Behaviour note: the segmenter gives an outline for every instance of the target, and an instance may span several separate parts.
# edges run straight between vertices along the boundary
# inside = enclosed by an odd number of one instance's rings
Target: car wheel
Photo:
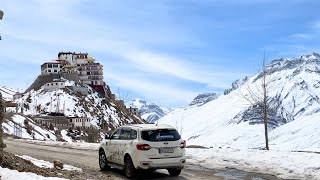
[[[172,176],[176,176],[180,175],[181,171],[181,169],[168,169],[169,174]]]
[[[99,165],[101,170],[104,171],[109,170],[110,168],[110,166],[108,166],[108,162],[105,154],[103,150],[99,151]]]
[[[130,156],[126,156],[125,159],[125,166],[124,168],[125,176],[130,179],[135,177],[136,173],[136,170],[133,164],[132,160]]]

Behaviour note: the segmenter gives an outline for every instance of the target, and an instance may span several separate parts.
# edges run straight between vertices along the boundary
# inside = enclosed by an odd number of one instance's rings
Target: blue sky
[[[0,31],[2,38],[0,42],[0,64],[1,70],[0,85],[24,89],[33,82],[40,73],[40,65],[49,60],[56,59],[59,51],[87,52],[104,65],[104,79],[115,93],[118,89],[129,94],[129,98],[139,98],[169,107],[175,107],[187,104],[199,93],[208,92],[223,92],[233,81],[255,73],[265,52],[269,60],[284,57],[297,57],[303,54],[314,52],[319,52],[320,28],[320,16],[318,12],[320,1],[302,0],[281,1],[275,0],[219,0],[151,1],[129,0],[123,1],[99,0],[0,0],[0,9],[5,12],[4,18],[0,23]]]

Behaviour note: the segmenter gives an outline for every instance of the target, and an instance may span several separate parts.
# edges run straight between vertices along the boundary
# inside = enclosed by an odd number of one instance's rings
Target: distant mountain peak
[[[146,101],[142,100],[143,99],[135,98],[137,99],[133,99],[129,105],[130,107],[134,107],[140,109],[141,107],[146,105],[147,104]]]
[[[160,118],[167,114],[169,111],[169,109],[155,104],[156,103],[148,103],[144,100],[137,98],[135,100],[134,98],[128,106],[136,108],[138,108],[142,118],[146,120],[147,122],[152,123],[156,121]]]

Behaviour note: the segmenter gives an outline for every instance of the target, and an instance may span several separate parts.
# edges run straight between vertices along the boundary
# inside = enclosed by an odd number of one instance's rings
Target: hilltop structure
[[[44,84],[47,87],[49,87],[51,83],[61,78],[76,82],[76,83],[89,85],[93,89],[98,92],[100,97],[108,97],[108,90],[106,85],[103,79],[103,65],[98,62],[92,57],[89,56],[88,53],[63,52],[62,52],[58,52],[58,60],[53,60],[46,62],[41,65],[41,75],[37,79],[26,91],[30,91],[32,89],[36,90],[40,89]]]

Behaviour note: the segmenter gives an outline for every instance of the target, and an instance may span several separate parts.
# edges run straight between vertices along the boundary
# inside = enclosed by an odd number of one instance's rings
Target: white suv
[[[119,127],[110,137],[108,135],[101,143],[99,149],[99,164],[101,170],[108,170],[111,166],[117,168],[124,169],[126,177],[131,178],[135,177],[137,169],[147,169],[151,170],[162,169],[167,169],[171,176],[177,176],[181,173],[181,169],[183,168],[186,161],[185,151],[186,143],[181,137],[175,128],[167,125],[145,124],[136,124],[134,125],[127,125]]]

